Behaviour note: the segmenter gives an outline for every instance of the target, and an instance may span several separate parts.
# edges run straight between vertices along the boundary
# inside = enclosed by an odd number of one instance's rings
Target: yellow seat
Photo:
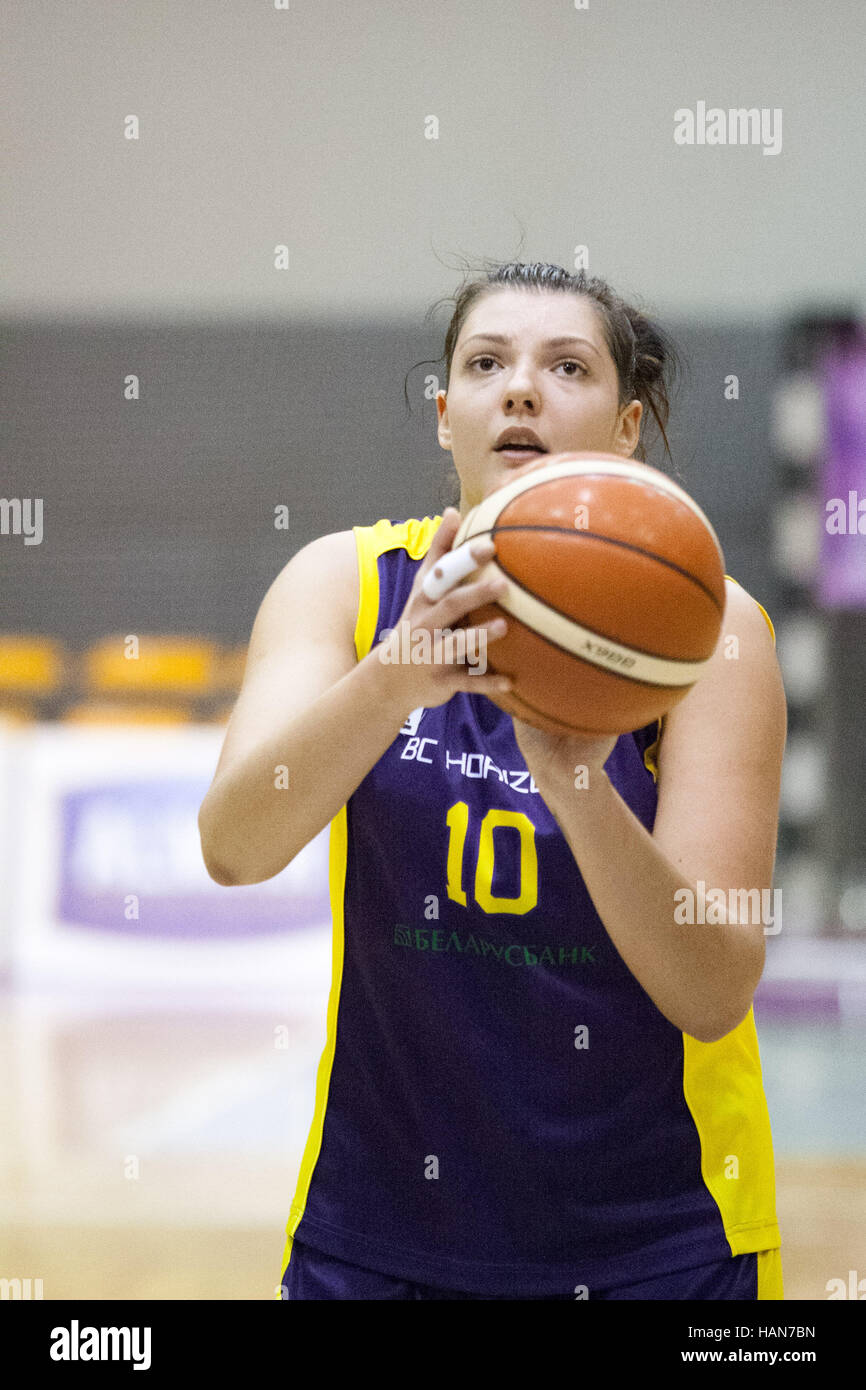
[[[62,686],[66,676],[67,656],[63,645],[57,641],[36,636],[0,633],[0,693],[28,694],[35,696],[54,695]]]
[[[81,664],[81,683],[83,691],[91,695],[115,695],[119,693],[168,693],[199,698],[216,693],[219,689],[221,650],[218,644],[209,640],[137,633],[137,650],[135,655],[129,654],[131,645],[127,638],[119,634],[96,642],[84,653]]]
[[[177,725],[191,722],[191,712],[181,705],[171,706],[134,702],[115,702],[100,700],[78,702],[65,710],[59,722],[72,724],[149,725]]]

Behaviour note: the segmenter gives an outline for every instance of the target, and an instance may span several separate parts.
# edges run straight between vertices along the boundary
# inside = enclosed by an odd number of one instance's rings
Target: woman
[[[426,666],[399,662],[400,625],[436,635],[500,591],[476,578],[431,601],[421,587],[472,506],[545,453],[592,449],[639,457],[645,408],[665,434],[669,348],[666,337],[598,280],[550,266],[507,264],[462,288],[446,339],[447,389],[437,395],[439,444],[451,452],[461,486],[459,512],[327,535],[300,550],[270,587],[253,627],[246,676],[200,818],[204,859],[217,883],[255,883],[276,874],[330,821],[333,981],[313,1119],[287,1229],[280,1297],[307,1299],[744,1299],[782,1297],[771,1139],[751,1003],[765,961],[762,923],[679,924],[673,896],[682,888],[767,889],[772,883],[786,706],[768,616],[740,587],[730,582],[722,641],[700,682],[660,724],[607,740],[549,736],[504,713],[490,699],[508,680],[436,657]],[[538,452],[507,449],[516,429]],[[480,566],[495,552],[490,541],[473,545]],[[488,645],[503,633],[501,618],[485,627]],[[588,786],[575,790],[575,766],[588,768]]]

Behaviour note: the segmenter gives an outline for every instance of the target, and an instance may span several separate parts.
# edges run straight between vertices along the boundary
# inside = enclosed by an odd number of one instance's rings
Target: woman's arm
[[[210,877],[225,887],[258,883],[279,873],[307,843],[330,822],[399,733],[402,722],[414,707],[440,704],[460,689],[482,694],[500,688],[501,676],[471,672],[452,655],[436,665],[401,664],[397,656],[384,663],[381,648],[399,646],[400,629],[358,661],[354,639],[359,593],[358,556],[352,531],[324,535],[301,549],[278,575],[261,604],[253,628],[242,689],[230,719],[216,773],[198,814],[202,855]],[[445,629],[494,596],[497,579],[463,585],[434,603],[419,594],[425,577],[452,542],[460,518],[452,508],[442,521],[418,570],[400,621],[432,631]],[[478,539],[471,550],[478,560],[488,560],[495,547]]]
[[[262,601],[251,634],[242,688],[230,719],[213,782],[200,808],[198,821],[204,862],[211,877],[223,886],[257,883],[278,873],[324,825],[342,790],[360,779],[397,733],[402,718],[378,688],[374,663],[357,664],[353,636],[359,586],[355,541],[351,530],[324,536],[302,548],[277,576]],[[365,739],[356,737],[359,725],[365,729]]]
[[[698,899],[700,879],[708,892],[723,889],[725,904],[744,889],[772,894],[781,770],[787,727],[784,687],[769,628],[757,604],[741,587],[729,583],[723,634],[705,673],[686,698],[665,716],[658,760],[658,805],[653,834],[648,833],[613,787],[600,765],[591,769],[587,788],[575,790],[570,758],[532,771],[541,793],[562,828],[601,919],[623,960],[665,1016],[684,1032],[704,1042],[715,1041],[732,1030],[747,1014],[765,962],[765,924],[775,933],[779,925],[751,919],[735,922],[723,912],[721,924],[678,922],[687,889]]]

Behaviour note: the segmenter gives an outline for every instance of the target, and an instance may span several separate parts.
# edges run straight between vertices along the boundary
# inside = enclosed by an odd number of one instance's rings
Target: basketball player
[[[461,288],[446,339],[447,389],[437,396],[439,445],[451,452],[460,483],[459,511],[325,535],[296,554],[268,590],[253,627],[244,682],[199,820],[207,870],[219,884],[251,884],[276,875],[329,821],[333,976],[313,1117],[289,1218],[277,1297],[296,1299],[746,1300],[783,1298],[772,1145],[751,1002],[766,952],[762,923],[677,924],[673,896],[680,887],[770,888],[773,871],[786,710],[771,625],[760,605],[730,581],[722,638],[738,637],[738,659],[725,659],[722,641],[695,688],[661,721],[616,739],[553,737],[512,718],[487,698],[509,682],[456,661],[400,662],[398,630],[441,632],[502,590],[476,577],[432,600],[423,587],[470,507],[549,453],[592,449],[641,458],[641,418],[650,411],[667,443],[669,340],[601,281],[545,265],[506,264]],[[483,566],[495,545],[475,541],[472,555]],[[289,767],[289,790],[274,788],[276,766]],[[575,766],[588,768],[588,786],[575,790]],[[491,650],[504,621],[485,626]]]

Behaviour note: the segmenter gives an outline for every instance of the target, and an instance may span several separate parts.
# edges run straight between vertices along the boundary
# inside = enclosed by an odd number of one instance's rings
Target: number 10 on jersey
[[[538,904],[538,870],[534,823],[522,812],[494,808],[487,811],[480,823],[477,844],[474,898],[479,908],[488,913],[526,914]],[[469,828],[470,808],[466,802],[460,801],[450,807],[446,816],[449,833],[447,860],[447,897],[463,906],[467,906],[467,895],[463,887],[464,853]],[[499,897],[492,894],[495,850],[494,829],[507,828],[517,831],[519,838],[520,872],[519,878],[520,892],[516,897]],[[508,835],[508,840],[513,843],[513,835]]]

